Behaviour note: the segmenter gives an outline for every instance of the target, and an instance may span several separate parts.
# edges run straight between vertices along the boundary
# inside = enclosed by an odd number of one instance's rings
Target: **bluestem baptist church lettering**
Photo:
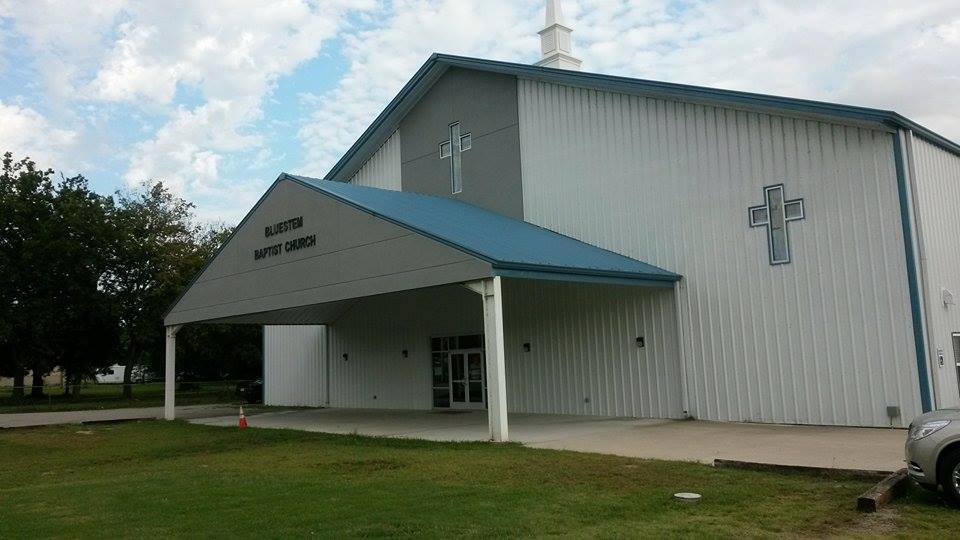
[[[254,259],[259,260],[307,248],[316,246],[316,234],[311,234],[297,238],[273,244],[260,248],[254,250]],[[288,232],[303,227],[303,216],[298,216],[265,227],[265,236],[267,238]]]
[[[291,218],[281,222],[271,225],[265,227],[265,237],[269,237],[303,227],[303,219],[302,215],[297,217]]]

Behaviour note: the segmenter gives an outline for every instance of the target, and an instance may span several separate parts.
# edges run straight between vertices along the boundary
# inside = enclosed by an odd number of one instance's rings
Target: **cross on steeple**
[[[454,122],[449,125],[449,139],[440,143],[439,153],[441,159],[451,158],[451,190],[453,194],[460,193],[462,190],[461,153],[465,151],[470,150],[472,146],[472,137],[471,133],[461,134],[460,122]]]
[[[765,204],[748,208],[750,227],[757,227],[765,226],[767,230],[768,248],[771,265],[790,263],[789,237],[786,224],[791,221],[801,220],[805,218],[803,199],[797,199],[785,201],[783,184],[764,187]]]

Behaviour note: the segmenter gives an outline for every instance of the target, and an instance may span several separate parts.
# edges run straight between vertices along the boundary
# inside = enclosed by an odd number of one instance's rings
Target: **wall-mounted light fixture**
[[[525,342],[524,344],[523,342],[523,351],[526,352],[530,352],[531,350],[531,345],[529,342]]]
[[[348,354],[343,352],[342,357],[345,362],[348,361]]]
[[[403,349],[401,353],[403,358],[408,358],[408,351],[407,349]]]
[[[644,348],[645,346],[645,341],[643,336],[640,336],[636,338],[636,344],[638,348]]]

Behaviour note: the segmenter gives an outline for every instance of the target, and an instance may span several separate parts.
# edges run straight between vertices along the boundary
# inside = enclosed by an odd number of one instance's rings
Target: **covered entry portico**
[[[512,410],[553,410],[584,414],[622,413],[626,416],[679,417],[681,372],[677,344],[672,289],[679,275],[457,200],[281,175],[167,314],[167,373],[166,418],[173,418],[176,332],[182,324],[211,322],[270,325],[327,325],[323,381],[327,403],[334,405],[391,407],[379,391],[393,372],[406,370],[411,376],[398,385],[419,387],[408,391],[415,409],[435,406],[431,392],[449,384],[451,406],[486,406],[490,439],[500,442],[508,438],[507,412],[508,394],[516,397]],[[482,335],[481,342],[445,351],[450,372],[447,380],[430,380],[435,339]],[[622,332],[582,344],[566,332],[589,334],[589,320],[624,315]],[[473,322],[455,331],[437,333],[427,325],[416,325],[408,321],[472,318]],[[621,298],[640,297],[650,313],[622,314]],[[376,335],[387,316],[404,330],[401,337]],[[344,388],[372,390],[356,397],[337,394]],[[524,404],[525,393],[534,390],[540,394],[540,400]],[[464,306],[466,315],[448,307],[453,299]],[[356,382],[363,378],[376,378],[380,386]],[[476,377],[478,359],[486,368]],[[506,382],[514,371],[517,383]],[[420,401],[424,389],[430,401]],[[455,362],[463,362],[454,374]]]

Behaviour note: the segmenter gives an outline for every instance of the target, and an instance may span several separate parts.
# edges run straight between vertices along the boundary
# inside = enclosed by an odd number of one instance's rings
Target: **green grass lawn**
[[[122,396],[123,384],[84,384],[78,395],[64,395],[62,387],[52,386],[44,389],[44,398],[32,398],[28,395],[21,398],[12,398],[12,388],[6,387],[0,388],[0,414],[11,413],[41,412],[162,406],[164,398],[164,382],[136,383],[132,385],[132,397],[128,399]],[[236,402],[236,382],[214,382],[192,383],[177,390],[176,401],[177,405],[189,405]]]
[[[943,538],[957,534],[960,512],[943,507],[932,494],[916,491],[878,515],[857,514],[854,500],[871,482],[861,479],[717,469],[702,465],[526,448],[515,444],[444,443],[329,435],[282,430],[217,428],[175,422],[147,421],[109,425],[61,426],[0,431],[0,538],[47,537],[215,536],[219,537],[388,536],[470,537],[559,535],[576,537],[699,536],[723,537],[788,536],[922,536]],[[690,506],[671,500],[677,490],[703,493],[703,503]]]

